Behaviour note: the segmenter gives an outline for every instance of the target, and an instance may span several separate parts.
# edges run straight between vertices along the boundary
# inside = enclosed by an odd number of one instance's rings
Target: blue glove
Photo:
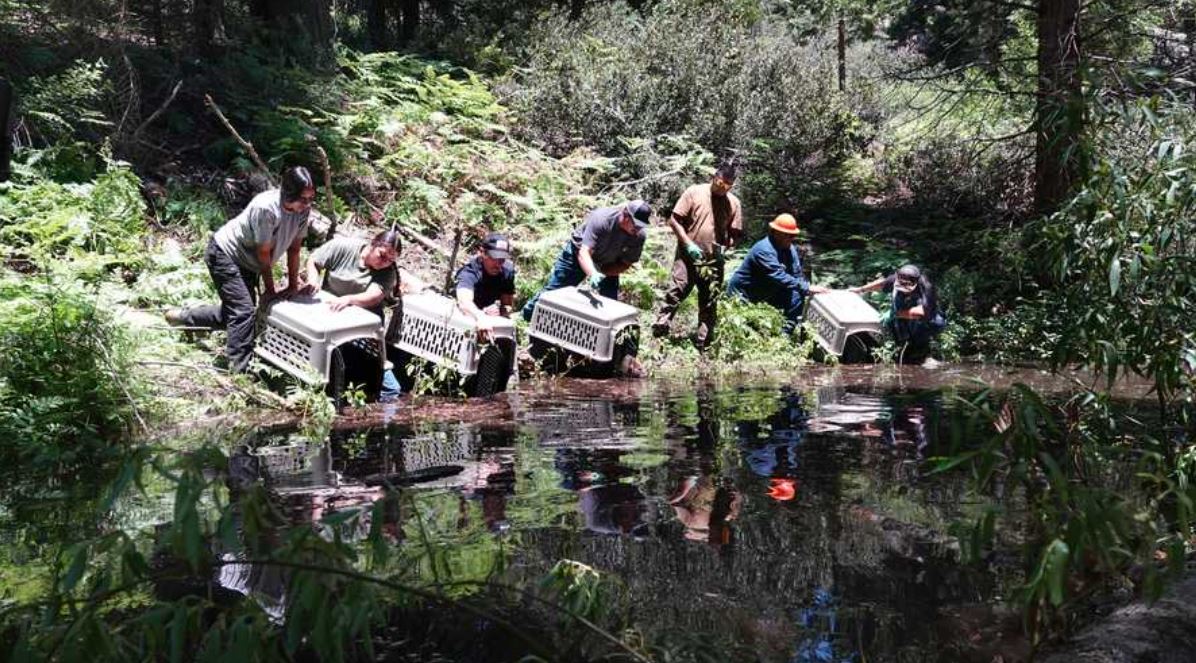
[[[594,273],[588,277],[588,283],[590,288],[594,290],[598,290],[605,276],[599,273]]]
[[[700,247],[695,243],[691,241],[686,245],[685,250],[686,254],[693,260],[699,260],[703,258],[703,253]]]

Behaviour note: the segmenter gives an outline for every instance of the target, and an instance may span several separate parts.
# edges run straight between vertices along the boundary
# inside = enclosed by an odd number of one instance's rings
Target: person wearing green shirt
[[[333,239],[319,247],[309,258],[306,264],[306,281],[311,287],[319,284],[320,288],[335,296],[327,303],[334,312],[350,306],[360,306],[382,317],[382,305],[387,295],[395,292],[397,279],[396,260],[402,249],[400,238],[396,230],[380,232],[371,240],[348,238]],[[382,387],[379,400],[385,402],[394,400],[400,394],[400,386],[392,370],[384,370],[382,377]]]

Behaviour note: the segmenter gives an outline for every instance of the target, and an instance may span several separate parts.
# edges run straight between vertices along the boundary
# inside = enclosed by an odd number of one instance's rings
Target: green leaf
[[[1053,606],[1058,606],[1062,604],[1064,597],[1064,584],[1068,567],[1067,562],[1070,550],[1066,543],[1059,539],[1054,539],[1046,551],[1046,579],[1048,584],[1049,598]]]
[[[1120,275],[1121,267],[1119,257],[1115,256],[1110,264],[1108,277],[1110,292],[1111,296],[1116,296],[1120,285]]]
[[[85,572],[89,554],[89,548],[84,544],[80,544],[75,547],[74,555],[62,582],[63,590],[69,592],[74,589]]]

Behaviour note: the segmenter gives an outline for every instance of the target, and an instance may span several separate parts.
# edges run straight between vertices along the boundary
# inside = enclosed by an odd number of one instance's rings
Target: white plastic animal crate
[[[814,295],[811,299],[806,312],[806,320],[812,324],[816,331],[816,340],[824,350],[837,356],[843,355],[849,338],[858,334],[868,334],[870,342],[875,342],[882,333],[880,317],[876,310],[858,294],[843,289]]]
[[[301,380],[311,383],[328,382],[332,351],[346,342],[362,339],[370,341],[378,352],[380,364],[385,362],[384,333],[379,316],[354,305],[333,313],[326,302],[313,298],[304,298],[277,302],[271,306],[266,318],[266,327],[255,343],[255,353],[272,364]]]
[[[538,301],[530,324],[529,333],[531,337],[560,347],[598,362],[612,361],[619,332],[638,323],[639,311],[634,307],[589,291],[581,291],[575,287],[567,287],[543,293]]]
[[[477,335],[477,321],[459,309],[455,300],[433,293],[425,292],[403,296],[402,304],[402,326],[397,348],[439,365],[452,368],[462,375],[471,376],[478,372],[480,356]],[[496,343],[509,342],[510,348],[507,370],[514,368],[515,322],[505,317],[486,316],[486,320],[492,327],[491,340]]]

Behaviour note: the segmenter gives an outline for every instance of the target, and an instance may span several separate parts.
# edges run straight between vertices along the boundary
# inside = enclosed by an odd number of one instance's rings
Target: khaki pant
[[[708,346],[713,340],[717,317],[717,307],[723,291],[723,262],[716,260],[703,260],[696,264],[687,257],[676,257],[671,272],[671,283],[664,296],[664,302],[653,325],[654,330],[667,330],[679,305],[696,286],[698,291],[698,310],[699,323],[696,338],[696,344],[700,349]]]

